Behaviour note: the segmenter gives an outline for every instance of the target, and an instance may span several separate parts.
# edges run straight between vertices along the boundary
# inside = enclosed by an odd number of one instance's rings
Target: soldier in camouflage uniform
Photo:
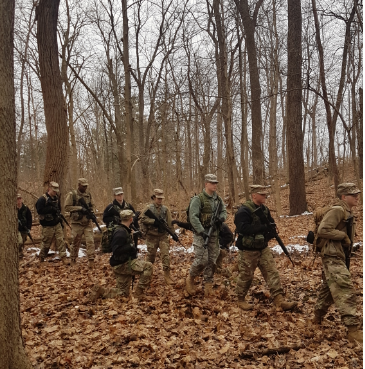
[[[19,231],[18,239],[20,234],[21,242],[19,244],[19,258],[23,258],[24,254],[23,252],[25,243],[28,235],[27,230],[31,231],[32,223],[32,215],[30,209],[23,203],[21,194],[17,194],[17,198],[18,220],[18,233]]]
[[[63,232],[61,222],[61,218],[59,217],[60,209],[59,198],[58,200],[59,186],[57,182],[50,182],[49,185],[48,192],[41,196],[36,203],[36,207],[40,223],[42,226],[42,242],[39,256],[40,258],[40,262],[44,262],[54,238],[56,241],[56,246],[63,264],[68,265],[69,263],[66,257],[66,251]]]
[[[201,193],[193,197],[189,206],[189,220],[193,228],[194,233],[193,244],[195,253],[195,257],[190,269],[189,274],[186,280],[186,291],[191,295],[196,294],[196,288],[194,284],[195,278],[204,271],[204,278],[205,284],[204,288],[205,296],[208,297],[212,295],[213,282],[213,278],[216,265],[216,261],[220,252],[218,240],[218,236],[221,225],[226,219],[227,215],[226,209],[221,198],[217,195],[216,191],[218,182],[216,176],[208,173],[205,177],[205,187]],[[206,248],[204,247],[204,243],[208,236],[207,232],[209,230],[211,219],[219,204],[222,201],[222,206],[218,221]]]
[[[265,186],[257,185],[251,185],[251,196],[252,200],[246,201],[236,214],[234,221],[236,226],[236,230],[239,235],[236,244],[239,250],[239,259],[238,263],[239,273],[236,289],[238,297],[238,306],[244,310],[250,310],[254,307],[244,299],[250,287],[257,267],[259,268],[265,280],[269,287],[274,304],[284,310],[292,310],[297,304],[293,302],[286,302],[283,297],[283,292],[278,271],[270,249],[267,242],[274,236],[268,233],[267,226],[261,223],[260,218],[253,212],[260,206],[264,213],[271,223],[275,223],[268,208],[264,205],[268,192]]]
[[[71,266],[75,266],[81,242],[82,235],[84,234],[86,245],[86,251],[89,265],[89,269],[93,269],[94,266],[95,250],[92,221],[88,218],[86,209],[79,202],[82,197],[92,213],[95,206],[93,202],[92,197],[89,191],[87,191],[88,183],[85,178],[80,178],[78,181],[78,189],[68,193],[65,202],[65,210],[71,213],[70,214],[72,231],[72,237],[73,241],[71,247]]]
[[[172,286],[175,282],[171,279],[170,268],[169,243],[168,233],[163,228],[159,228],[157,222],[153,219],[149,218],[145,213],[149,208],[157,218],[161,218],[165,220],[169,228],[173,230],[171,212],[166,206],[162,204],[164,197],[162,189],[155,189],[154,193],[151,197],[153,203],[148,205],[141,213],[141,229],[146,235],[146,241],[148,254],[147,255],[147,260],[153,264],[155,260],[158,248],[160,249],[165,283]]]
[[[117,284],[117,288],[105,288],[98,285],[94,286],[89,299],[94,302],[98,297],[109,298],[120,296],[125,298],[129,297],[132,278],[135,275],[140,275],[139,281],[135,291],[134,296],[140,299],[145,298],[144,290],[149,287],[153,271],[153,266],[151,262],[141,260],[137,258],[137,249],[133,242],[130,226],[133,221],[134,212],[130,210],[122,210],[120,213],[121,225],[114,232],[111,241],[112,255],[110,259],[110,264],[112,267]]]
[[[348,334],[347,338],[351,341],[355,340],[359,342],[363,342],[363,332],[358,329],[359,325],[359,319],[356,315],[357,307],[356,294],[351,279],[351,275],[345,264],[345,257],[344,248],[350,248],[355,234],[355,221],[351,230],[351,240],[347,233],[347,221],[350,216],[353,216],[352,208],[357,206],[360,190],[352,183],[343,183],[338,186],[337,193],[340,201],[325,214],[319,226],[317,236],[317,250],[320,250],[325,278],[320,289],[314,312],[315,316],[313,320],[315,323],[320,324],[322,319],[326,314],[330,305],[334,303],[341,316],[342,322],[348,327]]]
[[[104,211],[103,216],[103,221],[107,227],[110,227],[112,222],[115,224],[120,224],[120,211],[125,210],[132,210],[133,213],[136,213],[132,205],[124,200],[124,192],[121,186],[116,188],[113,188],[114,197],[114,201],[107,206]],[[138,228],[138,223],[134,225]]]

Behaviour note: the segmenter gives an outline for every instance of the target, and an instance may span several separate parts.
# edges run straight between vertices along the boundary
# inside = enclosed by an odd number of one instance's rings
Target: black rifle
[[[222,202],[220,199],[219,202],[215,211],[211,219],[209,229],[207,233],[207,237],[205,239],[203,247],[206,248],[209,242],[210,238],[212,234],[216,228],[217,227],[216,224],[219,219],[219,217],[221,210],[222,206]]]
[[[102,231],[98,223],[97,219],[95,215],[90,209],[88,205],[87,205],[85,200],[82,196],[79,200],[79,202],[82,206],[82,207],[86,209],[86,212],[87,218],[92,220],[95,224],[100,232],[101,234],[102,232]]]
[[[30,231],[26,226],[22,224],[22,223],[18,218],[18,222],[22,229],[24,229],[27,234],[31,240],[34,246],[36,247],[36,246],[32,237],[30,233]]]
[[[353,245],[352,234],[353,223],[354,217],[351,215],[346,221],[346,227],[347,235],[349,238],[351,243],[349,248],[348,249],[344,247],[343,249],[345,254],[346,260],[345,262],[346,264],[347,269],[349,270],[350,266],[350,262]]]
[[[159,219],[150,209],[147,209],[147,210],[145,213],[146,216],[156,221],[158,227],[163,229],[170,234],[170,235],[175,242],[178,242],[183,246],[180,241],[178,236],[172,231],[171,230],[164,219],[160,217]]]
[[[47,202],[46,200],[46,205],[48,204],[57,210],[56,215],[61,218],[61,223],[63,229],[63,227],[62,220],[71,230],[72,228],[65,218],[63,214],[61,212],[59,208],[51,201],[50,202],[51,198],[52,197],[48,197]]]
[[[271,223],[264,213],[260,205],[254,212],[259,218],[262,224],[265,224],[268,228],[268,234],[272,235],[276,240],[279,244],[285,254],[289,259],[293,265],[294,268],[294,264],[287,249],[284,244],[277,232],[276,227],[275,225]]]

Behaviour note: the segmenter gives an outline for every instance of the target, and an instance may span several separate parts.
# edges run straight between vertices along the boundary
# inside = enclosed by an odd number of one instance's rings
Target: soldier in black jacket
[[[63,264],[68,265],[69,263],[66,257],[66,251],[60,215],[60,206],[58,197],[59,189],[58,183],[50,181],[48,191],[39,198],[36,204],[36,207],[40,223],[42,226],[42,242],[39,256],[41,262],[43,262],[48,253],[53,239],[55,239],[58,252]]]
[[[113,188],[114,197],[114,201],[107,206],[104,211],[103,216],[103,221],[107,227],[110,227],[112,222],[115,225],[120,223],[120,211],[125,210],[132,210],[133,213],[136,213],[132,205],[124,200],[124,193],[122,187]],[[135,228],[139,228],[138,223],[134,222]]]
[[[117,283],[117,288],[104,288],[98,285],[95,286],[89,298],[91,301],[95,301],[98,297],[109,298],[118,296],[129,297],[131,283],[133,275],[140,275],[139,281],[135,291],[134,296],[139,299],[143,298],[145,289],[149,287],[153,271],[152,263],[138,259],[137,254],[138,250],[134,245],[130,227],[133,220],[134,213],[130,210],[122,210],[120,213],[121,224],[114,232],[111,242],[112,254],[110,261]]]
[[[17,198],[18,220],[18,230],[20,233],[22,241],[19,245],[19,258],[23,258],[24,254],[23,253],[24,248],[24,244],[26,241],[28,233],[31,229],[32,225],[32,215],[30,210],[23,202],[22,196],[21,194],[17,194]]]

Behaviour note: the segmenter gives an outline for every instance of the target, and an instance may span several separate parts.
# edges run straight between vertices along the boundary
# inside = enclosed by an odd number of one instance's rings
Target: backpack
[[[102,253],[112,253],[111,242],[114,232],[117,228],[121,227],[121,225],[114,225],[112,222],[111,225],[103,231],[101,241],[101,249]]]
[[[306,240],[309,243],[313,245],[314,252],[315,251],[320,251],[324,244],[324,240],[317,236],[319,227],[324,217],[335,205],[330,205],[328,206],[324,206],[326,207],[316,209],[313,213],[314,223],[315,224],[314,231],[309,231]]]

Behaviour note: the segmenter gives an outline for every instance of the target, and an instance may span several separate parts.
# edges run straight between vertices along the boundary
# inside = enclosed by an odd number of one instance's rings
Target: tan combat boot
[[[273,301],[275,306],[278,307],[280,307],[285,311],[291,310],[297,306],[297,302],[290,302],[286,301],[283,297],[284,296],[280,294],[275,297]]]
[[[90,302],[94,302],[100,297],[104,295],[105,290],[102,286],[98,285],[96,285],[92,287],[91,292],[88,298]]]
[[[94,260],[89,260],[88,263],[88,268],[89,270],[93,270],[94,268]]]
[[[243,310],[246,311],[252,310],[253,308],[253,304],[249,304],[245,299],[246,298],[240,298],[239,296],[238,303],[238,307]]]
[[[164,279],[166,284],[169,285],[174,285],[175,283],[176,282],[171,279],[170,270],[165,270],[164,273]]]
[[[358,329],[358,326],[356,325],[352,325],[354,326],[347,326],[348,330],[347,338],[350,342],[354,342],[356,341],[362,344],[363,342],[363,331]]]
[[[195,277],[193,277],[189,274],[187,278],[186,279],[186,284],[185,288],[188,293],[192,296],[193,294],[194,296],[196,292],[196,288],[194,284]]]
[[[76,265],[76,259],[71,259],[70,264],[71,268],[72,267]]]
[[[211,283],[205,283],[204,289],[204,293],[205,297],[212,297],[214,295],[213,290],[213,284]]]
[[[68,257],[65,257],[61,258],[61,260],[64,266],[65,264],[66,266],[70,265],[70,263],[68,259],[66,258]]]
[[[312,323],[317,325],[321,325],[323,317],[318,311],[315,311],[314,314],[314,318],[311,319],[311,321]]]
[[[144,293],[144,289],[143,289],[139,286],[137,286],[134,293],[134,297],[138,299],[139,300],[145,300],[147,299]]]

